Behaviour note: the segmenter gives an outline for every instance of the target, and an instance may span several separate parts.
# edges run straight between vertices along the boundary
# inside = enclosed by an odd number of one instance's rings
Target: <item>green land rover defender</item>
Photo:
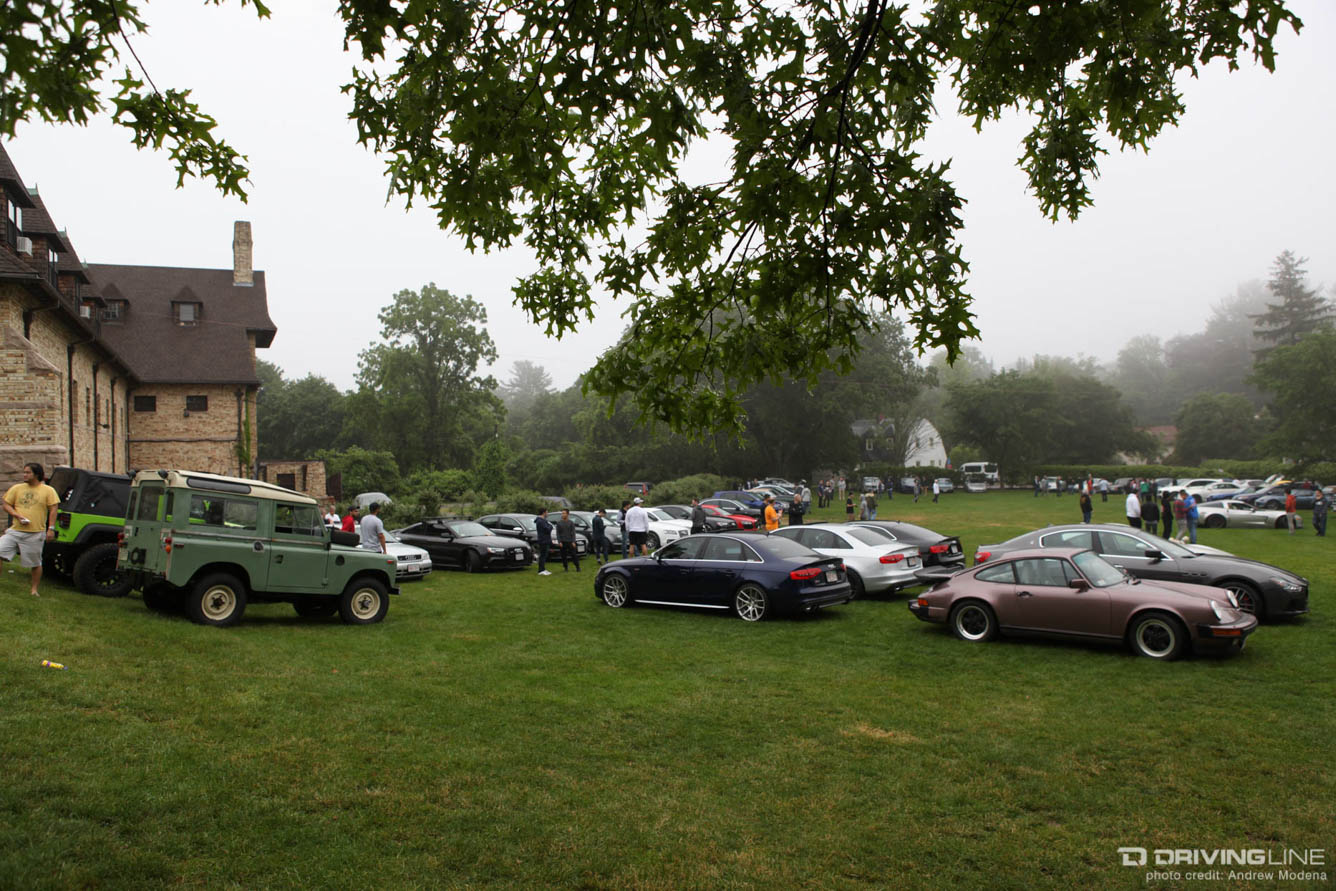
[[[224,626],[239,622],[248,602],[290,602],[302,617],[329,617],[337,611],[346,624],[367,624],[382,621],[388,609],[388,594],[395,593],[395,557],[357,547],[357,536],[326,529],[314,498],[268,483],[184,470],[141,471],[133,478],[117,563],[150,608],[162,611],[181,606],[196,623]]]

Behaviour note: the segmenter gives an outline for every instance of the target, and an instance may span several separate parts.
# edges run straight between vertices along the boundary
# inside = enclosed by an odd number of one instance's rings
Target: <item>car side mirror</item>
[[[1079,592],[1082,591],[1088,590],[1090,586],[1087,580],[1080,578],[1070,579],[1068,587]]]
[[[1155,561],[1163,560],[1165,558],[1165,554],[1161,551],[1157,549],[1146,549],[1143,554],[1148,558]]]

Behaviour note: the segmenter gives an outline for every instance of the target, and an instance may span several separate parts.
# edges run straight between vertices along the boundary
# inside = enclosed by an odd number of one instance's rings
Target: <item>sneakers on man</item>
[[[539,576],[549,576],[552,574],[550,571],[544,570],[538,573]]]

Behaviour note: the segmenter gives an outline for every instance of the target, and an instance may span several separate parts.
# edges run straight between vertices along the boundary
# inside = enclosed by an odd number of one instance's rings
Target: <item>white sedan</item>
[[[424,549],[402,542],[393,532],[385,531],[387,553],[396,559],[396,580],[420,579],[432,571],[432,562],[429,554]]]
[[[844,561],[855,598],[862,596],[864,592],[878,593],[890,592],[922,583],[915,576],[923,564],[916,545],[890,541],[883,535],[868,529],[836,522],[784,527],[769,534],[792,539],[824,556],[838,557]]]

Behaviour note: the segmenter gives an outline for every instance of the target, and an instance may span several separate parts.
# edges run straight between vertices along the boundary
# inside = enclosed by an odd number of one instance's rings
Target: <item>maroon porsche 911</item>
[[[1110,642],[1124,641],[1139,655],[1162,660],[1175,659],[1188,649],[1238,651],[1258,624],[1255,617],[1238,609],[1232,594],[1224,589],[1179,582],[1145,581],[1134,578],[1090,550],[1047,548],[1012,552],[997,560],[960,571],[925,569],[918,575],[934,586],[908,604],[919,620],[947,623],[958,638],[979,643],[1003,633],[1054,635]]]

